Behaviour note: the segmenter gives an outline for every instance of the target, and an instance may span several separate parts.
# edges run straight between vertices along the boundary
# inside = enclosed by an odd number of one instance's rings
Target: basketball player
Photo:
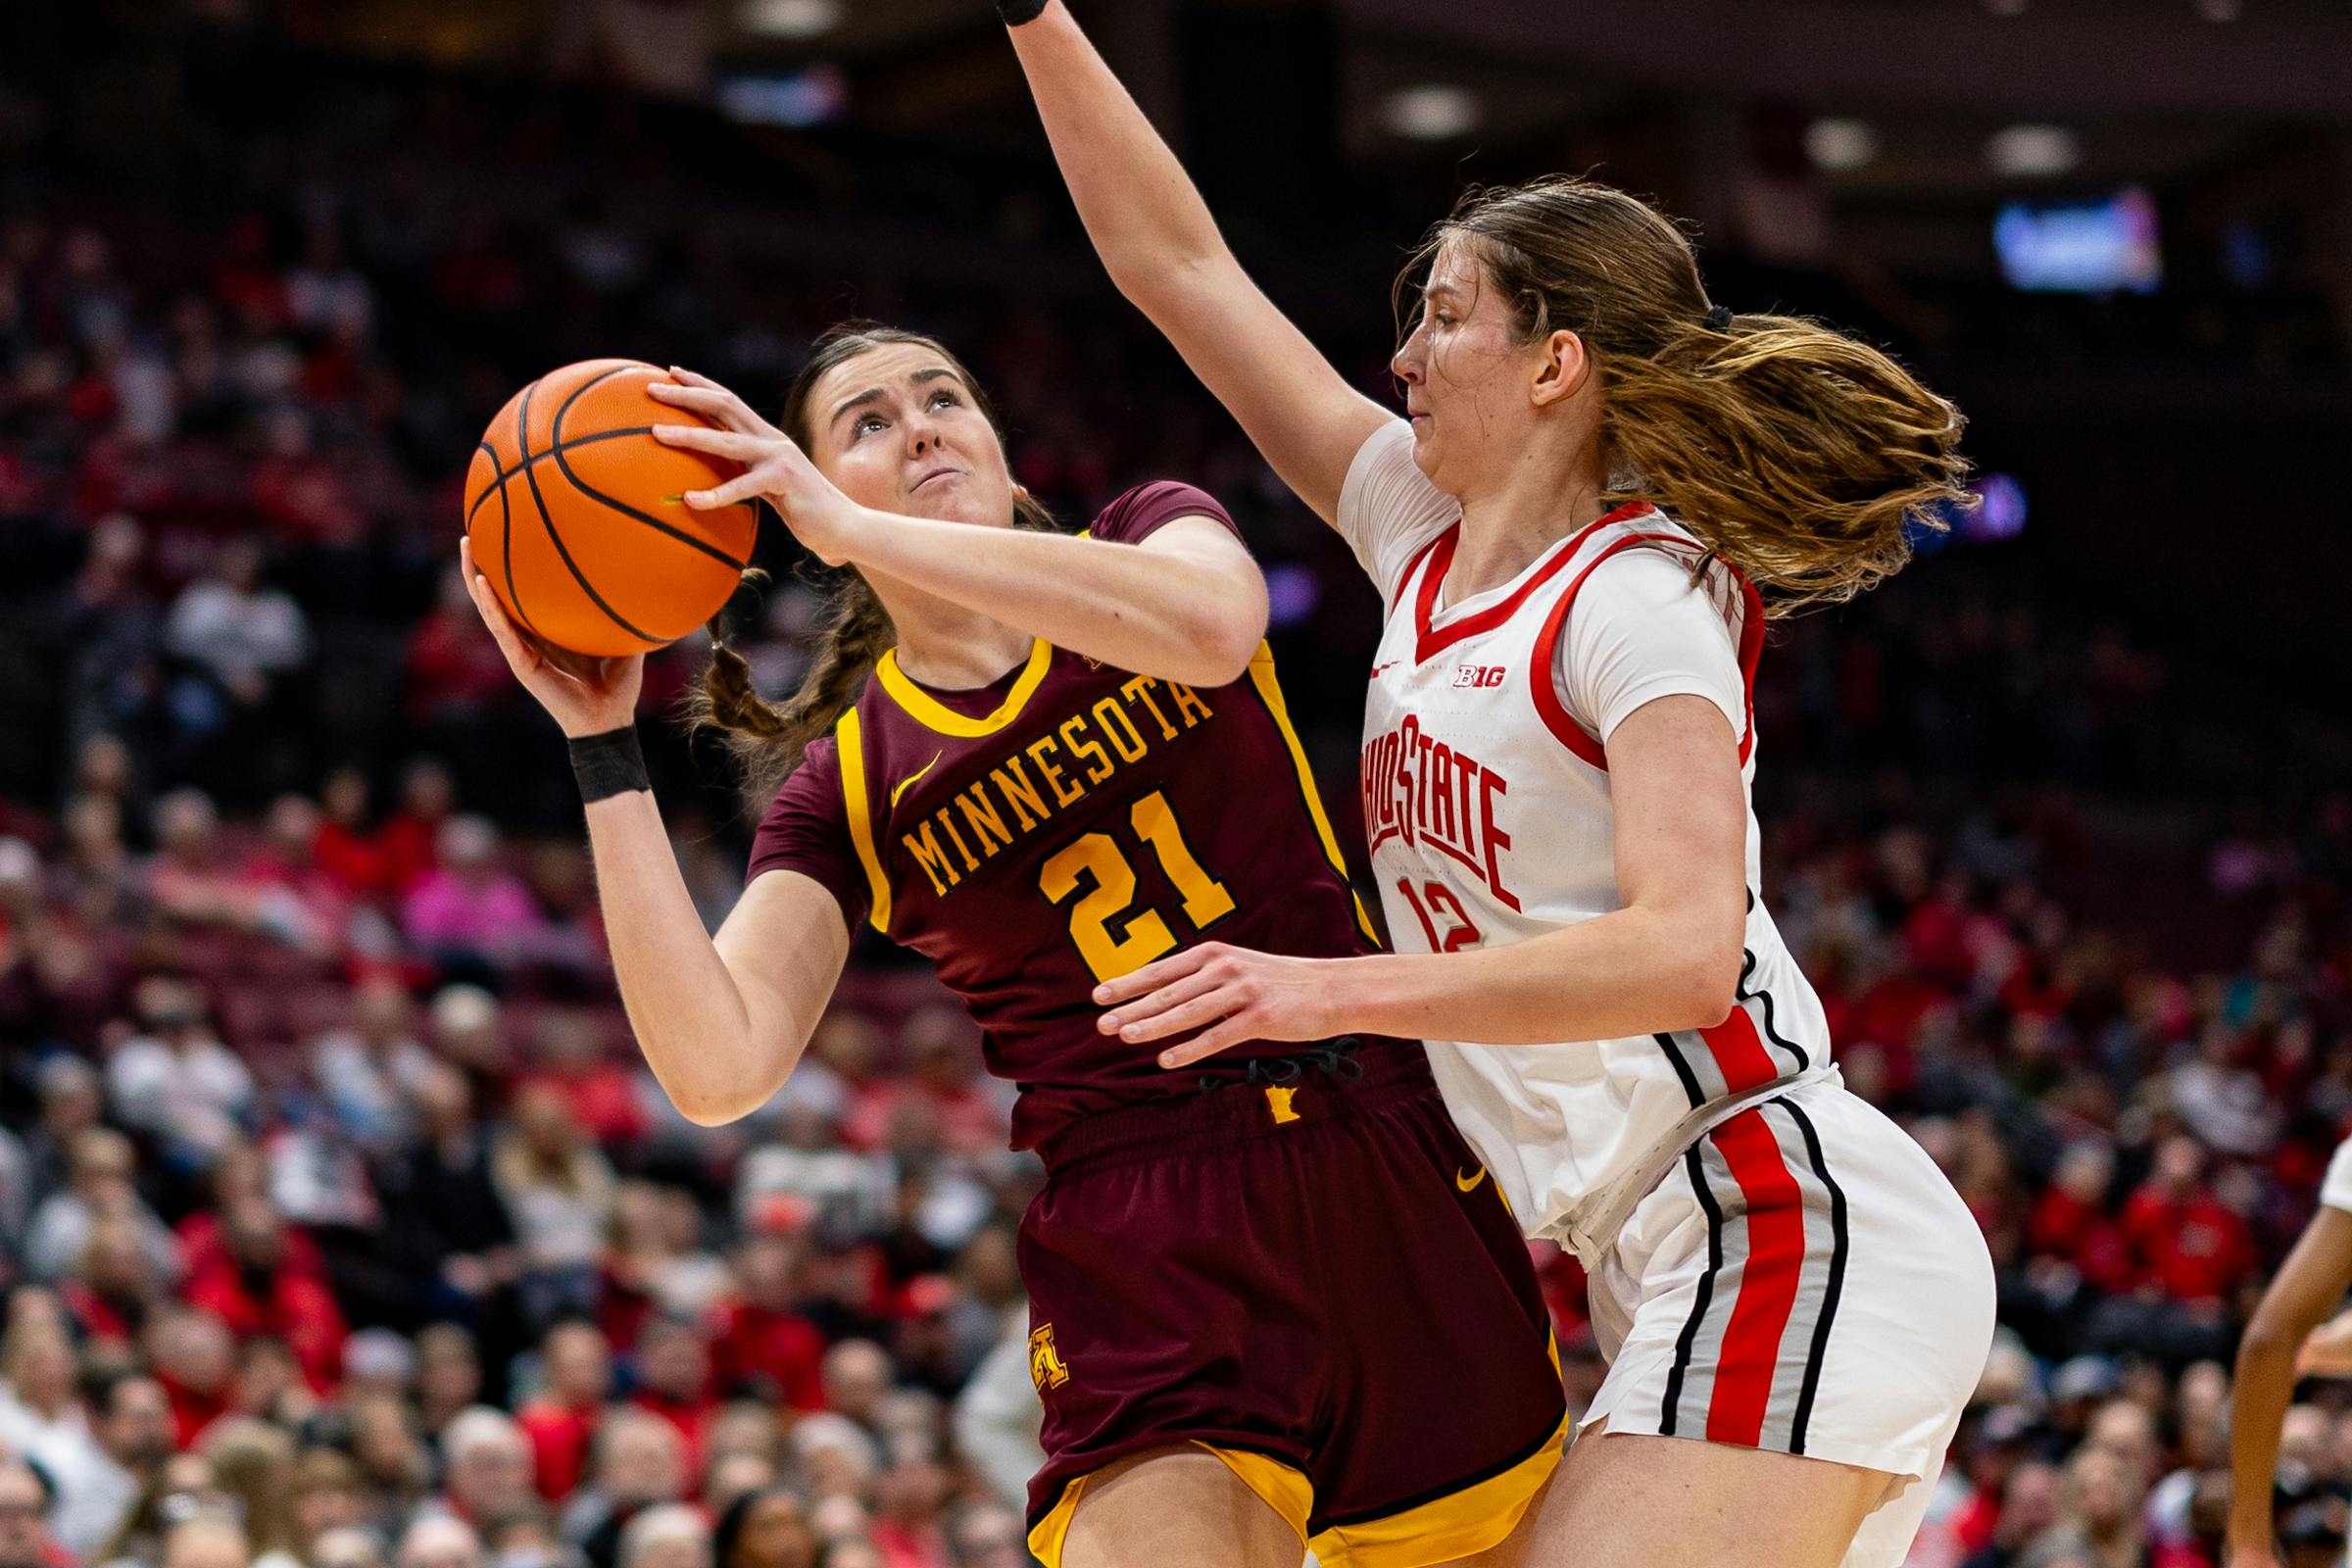
[[[847,565],[822,648],[797,695],[775,708],[754,695],[741,658],[722,648],[707,679],[706,713],[737,742],[766,797],[744,896],[714,940],[703,934],[634,746],[635,659],[568,679],[515,632],[480,579],[474,597],[518,675],[572,737],[616,974],[642,1051],[675,1103],[697,1122],[725,1122],[759,1107],[792,1071],[861,925],[927,956],[983,1028],[989,1067],[1020,1085],[1012,1142],[1040,1152],[1050,1180],[1020,1227],[1048,1462],[1031,1487],[1031,1548],[1049,1565],[1296,1566],[1309,1538],[1325,1564],[1428,1565],[1503,1547],[1558,1461],[1565,1408],[1544,1310],[1515,1223],[1445,1114],[1419,1044],[1372,1036],[1298,1047],[1239,1045],[1204,1073],[1167,1074],[1152,1053],[1098,1032],[1092,988],[1214,935],[1292,956],[1346,956],[1371,948],[1263,645],[1266,590],[1223,509],[1199,489],[1159,482],[1122,495],[1081,538],[1048,532],[1008,474],[998,431],[973,378],[937,342],[865,327],[828,333],[791,390],[779,432],[714,383],[684,373],[660,395],[723,428],[663,430],[663,438],[747,465],[743,475],[687,501],[710,509],[764,496],[818,557]]]
[[[1906,522],[1959,494],[1958,415],[1879,353],[1805,322],[1712,308],[1682,232],[1645,204],[1584,180],[1554,179],[1473,197],[1437,229],[1407,272],[1420,306],[1395,361],[1409,421],[1355,393],[1242,271],[1183,172],[1056,0],[1001,0],[1078,212],[1118,285],[1163,331],[1292,488],[1348,541],[1390,608],[1372,678],[1360,770],[1368,835],[1397,955],[1323,959],[1252,953],[1221,937],[1102,985],[1103,1029],[1184,1068],[1239,1042],[1365,1031],[1426,1037],[1448,1107],[1530,1232],[1568,1244],[1587,1267],[1609,1371],[1539,1525],[1546,1562],[1890,1568],[1903,1558],[1993,1329],[1991,1263],[1969,1211],[1915,1142],[1838,1082],[1821,1007],[1760,901],[1749,691],[1765,620],[1755,582],[1793,602],[1850,596],[1900,564]]]
[[[2226,1568],[2275,1568],[2279,1559],[2275,1517],[2276,1477],[2284,1419],[2298,1376],[2352,1376],[2352,1314],[2323,1324],[2352,1287],[2352,1139],[2339,1146],[2328,1166],[2319,1194],[2320,1205],[2265,1294],[2248,1323],[2238,1352],[2232,1386],[2230,1428],[2232,1456],[2231,1509]]]

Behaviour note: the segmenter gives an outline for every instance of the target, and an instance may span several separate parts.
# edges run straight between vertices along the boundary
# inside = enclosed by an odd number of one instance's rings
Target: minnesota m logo
[[[1052,1323],[1047,1323],[1033,1330],[1028,1339],[1029,1363],[1033,1379],[1041,1396],[1049,1390],[1067,1384],[1071,1375],[1057,1348]]]

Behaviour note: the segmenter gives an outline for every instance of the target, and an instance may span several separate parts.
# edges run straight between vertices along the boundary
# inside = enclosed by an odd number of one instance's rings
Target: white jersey
[[[1459,510],[1412,465],[1410,428],[1399,420],[1375,433],[1352,463],[1338,522],[1389,601],[1387,621],[1372,672],[1360,772],[1367,839],[1394,944],[1407,953],[1514,943],[1620,908],[1605,739],[1633,709],[1671,692],[1704,695],[1724,708],[1739,736],[1743,782],[1753,780],[1753,739],[1748,688],[1764,627],[1755,592],[1729,567],[1714,563],[1692,583],[1704,548],[1648,506],[1625,507],[1552,546],[1507,584],[1450,605],[1440,604],[1458,533]],[[1782,941],[1760,895],[1758,826],[1750,805],[1746,833],[1748,910],[1737,1007],[1714,1029],[1539,1046],[1429,1043],[1434,1072],[1455,1122],[1492,1170],[1529,1233],[1565,1241],[1589,1260],[1698,1134],[1748,1104],[1829,1073],[1829,1038],[1821,1004]]]

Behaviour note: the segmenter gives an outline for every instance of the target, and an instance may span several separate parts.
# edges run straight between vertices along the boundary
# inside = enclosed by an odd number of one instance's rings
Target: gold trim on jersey
[[[1289,716],[1286,702],[1276,676],[1271,646],[1262,640],[1249,666],[1249,675],[1285,742],[1294,762],[1301,792],[1326,858],[1349,890],[1350,901],[1361,932],[1377,946],[1380,939],[1348,877],[1347,866],[1319,796],[1306,755]]]
[[[892,911],[891,890],[878,858],[873,838],[861,739],[861,723],[855,706],[844,711],[836,725],[837,756],[851,839],[869,883],[871,898],[869,921],[876,931],[887,934]]]
[[[1027,662],[1002,704],[988,715],[973,717],[953,710],[921,688],[901,670],[895,647],[878,660],[875,672],[886,694],[911,717],[928,729],[953,737],[977,738],[997,733],[1017,718],[1048,673],[1054,647],[1043,639],[1035,639]]]

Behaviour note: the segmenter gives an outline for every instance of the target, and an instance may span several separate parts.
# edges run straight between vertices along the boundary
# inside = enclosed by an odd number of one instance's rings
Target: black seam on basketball
[[[614,511],[641,522],[728,565],[739,573],[749,563],[738,561],[709,542],[591,487],[577,477],[564,457],[565,446],[562,435],[563,421],[570,407],[588,390],[606,378],[629,368],[622,367],[603,373],[577,387],[560,406],[551,423],[551,452],[565,478],[583,494]]]
[[[1842,1189],[1830,1174],[1819,1136],[1809,1116],[1792,1101],[1782,1097],[1773,1102],[1784,1107],[1796,1124],[1806,1148],[1809,1162],[1831,1196],[1833,1250],[1822,1304],[1808,1351],[1808,1358],[1791,1423],[1791,1453],[1804,1454],[1806,1436],[1826,1354],[1826,1348],[1839,1302],[1848,1250],[1847,1201]]]
[[[514,614],[533,635],[539,635],[538,630],[520,604],[512,569],[512,547],[513,531],[511,503],[506,483],[512,474],[501,467],[497,450],[488,440],[477,443],[477,450],[488,453],[492,460],[496,478],[491,489],[500,497],[502,510],[501,559],[508,591],[507,600]],[[469,511],[465,526],[468,535],[472,530],[472,516]],[[486,501],[490,492],[486,491],[482,499]]]
[[[566,450],[621,437],[650,434],[656,427],[648,425],[605,430],[573,438],[562,444]],[[558,449],[552,447],[530,455],[513,470],[506,470],[499,475],[501,481],[520,473],[523,468],[555,455]],[[470,522],[472,515],[489,498],[486,491],[469,504],[466,520]],[[497,458],[496,449],[484,441],[479,447],[491,453],[495,465]]]
[[[538,384],[534,381],[523,393],[517,416],[517,448],[525,460],[520,469],[529,486],[545,531],[564,565],[595,606],[618,627],[654,648],[662,646],[661,640],[650,637],[617,614],[596,590],[570,557],[549,515],[528,460],[530,453],[527,436],[527,418],[530,402]],[[510,587],[512,583],[511,554],[509,560]]]
[[[1678,1338],[1675,1359],[1662,1396],[1660,1436],[1677,1436],[1679,1408],[1684,1384],[1694,1349],[1696,1334],[1711,1305],[1714,1279],[1723,1265],[1723,1212],[1707,1183],[1699,1148],[1695,1143],[1686,1151],[1686,1158],[1693,1190],[1709,1221],[1708,1267],[1697,1282],[1692,1310]]]

